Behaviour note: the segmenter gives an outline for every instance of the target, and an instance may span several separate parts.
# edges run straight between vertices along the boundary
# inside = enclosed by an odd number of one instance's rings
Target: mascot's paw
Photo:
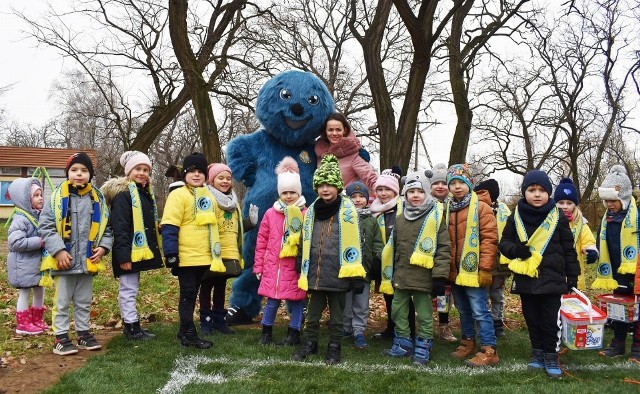
[[[234,325],[252,324],[253,322],[252,318],[241,308],[233,306],[230,306],[228,309],[227,314],[225,318],[227,325],[231,326]]]

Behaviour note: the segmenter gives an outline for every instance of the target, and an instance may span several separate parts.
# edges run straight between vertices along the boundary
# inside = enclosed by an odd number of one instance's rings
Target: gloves
[[[573,288],[577,288],[578,284],[576,283],[578,282],[577,278],[567,278],[567,293],[569,293],[571,292]]]
[[[257,206],[253,204],[250,204],[249,213],[249,217],[251,224],[256,225],[258,221],[258,212],[259,210]]]
[[[586,252],[586,258],[587,264],[592,264],[598,261],[598,252],[595,250],[591,249],[587,249]]]
[[[443,278],[435,278],[433,279],[432,290],[432,296],[441,296],[445,294],[446,286],[446,280]]]
[[[352,293],[356,295],[364,293],[363,292],[365,287],[365,283],[363,280],[359,279],[352,279],[351,282],[351,289]]]
[[[168,255],[170,256],[165,256],[165,266],[168,268],[177,268],[179,265],[179,259],[177,255]]]
[[[493,278],[492,273],[484,270],[479,270],[479,274],[478,279],[480,288],[481,287],[487,287],[491,285],[492,283]]]
[[[531,252],[529,248],[526,244],[521,242],[520,244],[516,244],[513,249],[513,251],[515,258],[526,259],[532,256]]]

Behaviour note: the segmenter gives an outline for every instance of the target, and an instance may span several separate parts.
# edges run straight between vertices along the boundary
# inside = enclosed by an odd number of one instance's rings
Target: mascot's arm
[[[240,181],[243,181],[246,187],[252,187],[255,181],[256,173],[256,163],[255,159],[260,152],[254,152],[254,149],[260,149],[261,145],[257,132],[253,134],[239,136],[229,142],[226,153],[228,166],[231,168],[234,178]]]

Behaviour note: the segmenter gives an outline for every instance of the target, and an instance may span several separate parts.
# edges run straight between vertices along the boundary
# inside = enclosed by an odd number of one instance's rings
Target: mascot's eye
[[[318,96],[314,95],[308,98],[308,103],[312,105],[317,105],[319,103],[319,99]]]
[[[284,100],[288,100],[291,99],[292,95],[292,93],[287,89],[282,89],[280,92],[280,98]]]

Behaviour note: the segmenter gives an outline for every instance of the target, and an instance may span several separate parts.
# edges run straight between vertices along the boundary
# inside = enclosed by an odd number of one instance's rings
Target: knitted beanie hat
[[[197,152],[193,152],[193,153],[185,157],[183,161],[183,177],[191,170],[196,169],[200,170],[205,176],[205,180],[208,174],[207,167],[207,161],[204,155]]]
[[[296,192],[300,197],[302,194],[302,190],[298,163],[291,156],[286,156],[276,167],[275,172],[277,176],[277,187],[279,195],[287,191],[291,191]]]
[[[610,170],[600,187],[598,188],[598,192],[601,199],[606,200],[618,200],[622,202],[623,210],[627,209],[630,203],[632,196],[632,185],[625,168],[621,165],[614,165]]]
[[[433,175],[430,180],[432,184],[438,182],[443,182],[447,183],[447,168],[446,164],[442,163],[438,163],[433,167],[432,171]]]
[[[470,169],[468,163],[462,164],[455,164],[449,167],[447,174],[447,184],[450,184],[453,180],[457,179],[462,181],[468,185],[470,191],[473,190],[473,179],[470,173]]]
[[[34,198],[33,197],[38,190],[42,190],[42,188],[39,181],[35,181],[31,184],[30,189],[30,198]]]
[[[232,172],[231,170],[226,164],[222,163],[211,163],[207,168],[207,174],[208,180],[212,182],[221,172],[226,171],[230,173],[232,176]]]
[[[412,189],[422,189],[426,194],[430,195],[431,183],[430,179],[433,174],[429,169],[425,171],[417,171],[409,173],[406,177],[403,177],[404,186],[403,189],[404,193],[405,193]]]
[[[391,169],[386,169],[378,176],[374,186],[374,191],[381,186],[386,187],[392,190],[397,196],[400,190],[399,185],[400,175],[395,172]]]
[[[564,200],[569,200],[578,206],[579,202],[579,197],[576,189],[572,179],[568,178],[563,178],[558,185],[554,194],[554,199],[556,202]]]
[[[532,185],[538,185],[544,188],[550,196],[553,192],[552,185],[548,176],[547,173],[541,170],[531,170],[524,176],[521,187],[521,190],[523,197],[527,188]]]
[[[326,184],[336,187],[340,193],[343,189],[343,182],[338,160],[335,155],[329,154],[322,159],[320,167],[316,169],[313,178],[313,186],[314,190],[318,190],[321,185]]]
[[[364,196],[367,201],[369,200],[369,192],[366,186],[360,181],[356,181],[349,184],[346,188],[346,195],[350,197],[355,193],[360,193]]]
[[[65,171],[67,178],[69,177],[68,171],[72,165],[77,163],[82,164],[87,167],[90,175],[89,182],[93,178],[94,174],[94,169],[93,164],[91,160],[87,154],[83,152],[78,152],[73,154],[68,158],[66,166]]]
[[[137,151],[126,151],[121,155],[120,159],[120,163],[123,167],[127,177],[129,174],[137,165],[144,164],[148,166],[151,171],[152,166],[149,157],[145,154],[141,152]]]
[[[483,190],[487,190],[489,193],[492,202],[496,202],[500,194],[499,183],[494,179],[487,179],[477,184],[473,190],[477,192]]]

